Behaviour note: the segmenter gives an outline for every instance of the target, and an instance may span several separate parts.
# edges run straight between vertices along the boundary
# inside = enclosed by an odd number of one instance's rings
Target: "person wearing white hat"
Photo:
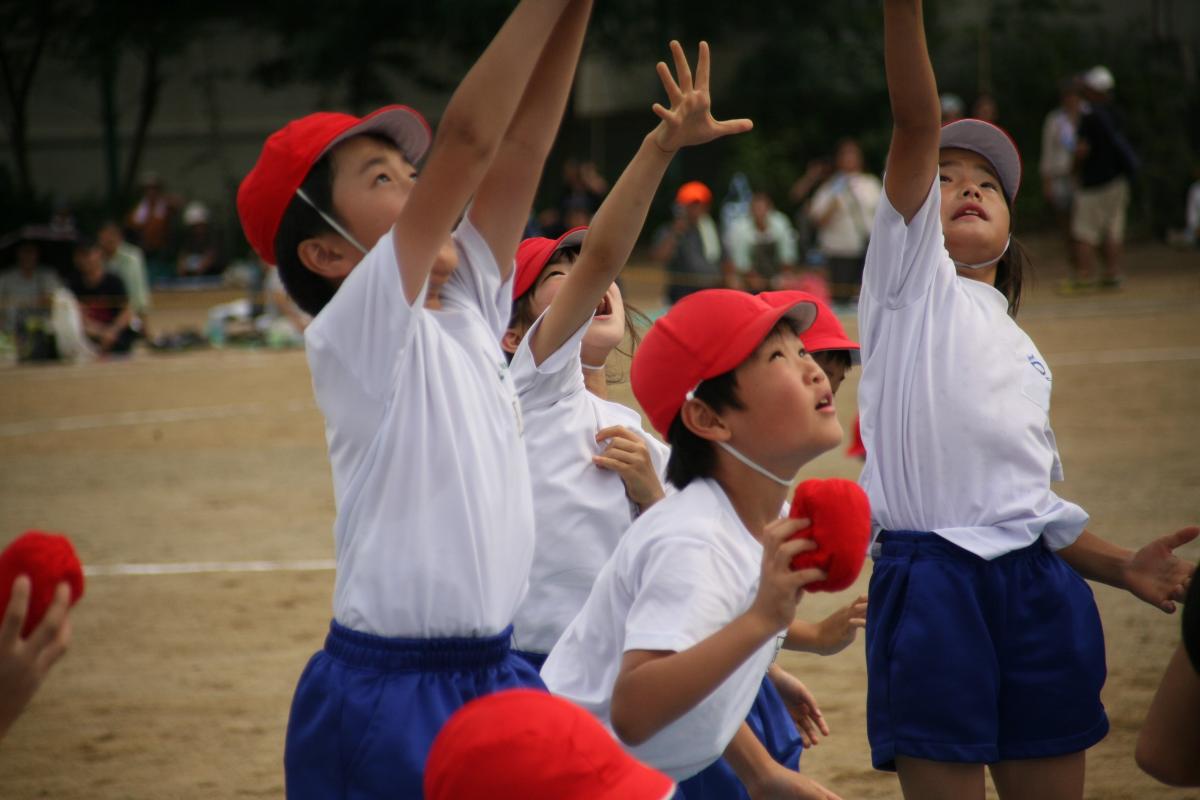
[[[1076,256],[1073,275],[1062,287],[1069,292],[1090,289],[1094,284],[1094,272],[1097,249],[1103,252],[1104,270],[1099,282],[1100,288],[1118,289],[1123,281],[1119,265],[1130,193],[1130,180],[1138,170],[1138,159],[1122,130],[1122,118],[1111,102],[1115,82],[1113,75],[1106,67],[1098,65],[1084,73],[1080,79],[1084,96],[1091,106],[1080,120],[1075,156],[1080,185],[1072,211],[1071,234],[1075,242]]]
[[[940,127],[936,84],[925,42],[920,0],[885,0],[885,58],[894,125],[880,206],[868,250],[858,316],[863,370],[857,396],[867,457],[860,480],[870,499],[873,535],[866,641],[868,672],[867,720],[873,765],[897,772],[906,798],[984,800],[986,764],[1001,798],[1083,798],[1085,751],[1105,736],[1109,726],[1099,695],[1105,679],[1105,652],[1099,616],[1085,577],[1122,588],[1163,611],[1173,611],[1195,566],[1174,556],[1174,549],[1200,535],[1200,528],[1184,528],[1132,553],[1086,531],[1087,512],[1050,490],[1064,476],[1049,418],[1052,372],[1032,341],[1016,324],[1024,254],[1011,233],[1011,208],[1022,178],[1017,146],[1002,129],[972,118]]]

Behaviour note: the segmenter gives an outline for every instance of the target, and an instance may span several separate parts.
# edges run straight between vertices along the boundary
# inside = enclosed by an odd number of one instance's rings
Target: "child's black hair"
[[[667,432],[667,441],[671,449],[666,471],[666,479],[680,491],[695,479],[710,477],[716,469],[716,453],[713,443],[698,436],[685,426],[681,413],[676,415]],[[713,411],[719,413],[727,409],[744,409],[737,392],[736,368],[700,382],[693,395],[696,399],[704,401]],[[764,342],[782,331],[787,331],[793,336],[799,336],[799,328],[793,320],[785,317],[779,321],[763,339]]]
[[[1013,319],[1017,316],[1022,297],[1024,279],[1028,273],[1032,271],[1032,263],[1027,251],[1016,237],[1011,235],[1011,231],[1015,225],[1012,205],[1006,192],[1001,192],[1010,214],[1010,240],[1008,249],[996,264],[995,288],[1008,299],[1008,313]]]
[[[824,369],[823,360],[833,365],[839,365],[847,372],[853,367],[853,361],[849,350],[845,349],[837,349],[820,351],[811,354],[818,363]]]
[[[302,310],[313,316],[319,313],[334,295],[338,287],[328,279],[308,269],[300,260],[298,249],[303,240],[334,231],[332,227],[307,203],[297,195],[292,198],[280,222],[274,241],[279,276],[288,294]],[[334,174],[331,150],[321,157],[310,169],[300,187],[316,206],[345,226],[345,220],[341,219],[334,207],[332,195]],[[380,134],[360,134],[374,139],[394,149],[398,149],[394,141]]]
[[[681,490],[694,480],[711,476],[716,468],[716,453],[712,443],[696,435],[684,424],[681,413],[675,416],[668,431],[667,440],[671,450],[666,470],[666,479],[677,488]],[[694,392],[694,397],[703,401],[717,413],[730,408],[739,409],[743,407],[737,395],[736,368],[712,378],[703,380]]]

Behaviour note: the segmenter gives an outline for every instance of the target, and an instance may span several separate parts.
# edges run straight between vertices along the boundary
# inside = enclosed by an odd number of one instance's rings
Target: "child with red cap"
[[[488,798],[492,800],[528,800],[533,797],[560,800],[665,800],[676,796],[672,779],[632,758],[592,716],[574,704],[544,692],[512,688],[470,702],[454,714],[438,736],[431,749],[425,780],[425,795],[428,800],[462,800],[466,798]]]
[[[881,202],[870,241],[858,313],[864,368],[858,392],[867,457],[861,481],[869,496],[875,537],[867,630],[868,730],[875,767],[896,770],[907,798],[984,798],[984,764],[988,765],[1001,798],[1082,798],[1086,750],[1109,730],[1099,693],[1106,677],[1104,645],[1096,604],[1083,576],[1126,589],[1157,608],[1173,610],[1194,567],[1173,555],[1174,549],[1198,536],[1199,528],[1184,528],[1133,553],[1086,532],[1087,512],[1050,490],[1064,476],[1049,418],[1052,373],[1030,338],[1016,324],[1025,254],[1011,234],[1011,209],[1021,181],[1021,160],[1011,137],[989,122],[967,119],[940,126],[936,84],[925,42],[920,0],[885,0],[885,55],[894,126]]]
[[[532,505],[518,400],[499,343],[510,314],[513,255],[568,96],[591,5],[587,0],[523,0],[463,80],[445,110],[419,183],[413,169],[430,145],[430,130],[417,112],[402,106],[387,107],[360,120],[343,114],[311,114],[273,133],[239,191],[238,207],[247,236],[264,262],[277,263],[288,294],[314,318],[304,334],[316,400],[325,417],[337,512],[334,531],[337,568],[330,633],[300,678],[290,714],[284,760],[289,797],[420,797],[427,749],[446,718],[465,701],[501,688],[541,685],[536,673],[509,651],[512,615],[526,587],[533,549]]]
[[[576,228],[558,239],[526,239],[518,249],[513,319],[502,346],[514,355],[510,368],[522,407],[533,490],[536,538],[529,592],[514,617],[514,646],[537,669],[584,602],[594,579],[633,519],[664,495],[660,479],[667,461],[667,447],[642,430],[639,414],[606,398],[605,362],[626,334],[626,311],[616,278],[632,251],[655,192],[676,151],[751,129],[750,120],[716,121],[711,114],[709,94],[710,58],[707,44],[701,41],[694,79],[681,45],[670,42],[678,81],[661,61],[657,68],[671,107],[653,106],[661,121],[648,135],[598,211],[590,229]]]
[[[634,393],[651,421],[672,447],[666,475],[679,491],[661,501],[635,521],[601,571],[584,607],[556,644],[542,671],[550,689],[592,712],[641,759],[680,781],[696,774],[718,759],[734,739],[755,738],[744,722],[807,583],[824,577],[818,569],[791,571],[790,558],[815,546],[807,540],[789,540],[807,521],[779,518],[794,474],[803,464],[837,444],[842,436],[827,379],[796,338],[814,319],[815,306],[787,291],[754,296],[730,290],[708,290],[685,297],[651,328],[634,358],[631,376]],[[761,786],[804,788],[832,797],[803,776],[772,762],[754,773]]]

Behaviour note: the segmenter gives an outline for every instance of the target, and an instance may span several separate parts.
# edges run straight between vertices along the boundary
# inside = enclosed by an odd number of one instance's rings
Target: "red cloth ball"
[[[790,563],[793,569],[814,567],[826,572],[827,580],[807,584],[806,591],[841,591],[852,585],[860,574],[868,549],[871,527],[869,502],[865,492],[853,481],[834,478],[822,480],[816,479],[804,481],[796,488],[789,515],[794,518],[809,518],[811,525],[791,538],[811,538],[818,543],[817,549],[797,554]]]
[[[10,543],[0,555],[0,614],[7,608],[15,579],[21,575],[27,575],[31,582],[30,602],[21,636],[26,639],[40,622],[51,604],[58,584],[65,581],[70,585],[70,605],[75,604],[83,594],[84,582],[82,567],[72,544],[66,536],[38,531],[27,531]]]

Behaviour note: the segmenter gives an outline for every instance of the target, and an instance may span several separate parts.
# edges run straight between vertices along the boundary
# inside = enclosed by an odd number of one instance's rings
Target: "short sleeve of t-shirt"
[[[950,281],[956,277],[953,263],[946,252],[941,221],[939,180],[936,175],[922,206],[907,225],[902,216],[892,205],[886,191],[882,192],[876,213],[864,267],[864,286],[874,302],[890,309],[902,308],[914,303],[927,293],[935,279]]]
[[[469,210],[452,236],[458,256],[458,265],[441,289],[442,304],[445,309],[480,314],[489,332],[497,342],[502,338],[510,320],[512,307],[512,281],[515,270],[510,270],[508,280],[501,281],[500,270],[490,246],[472,223]]]
[[[745,600],[746,588],[734,565],[707,541],[685,537],[662,537],[649,544],[638,556],[643,563],[637,574],[637,585],[631,588],[635,595],[625,622],[625,650],[645,650],[682,651],[705,639],[743,610],[740,606]]]
[[[580,363],[581,342],[591,322],[590,318],[565,342],[539,365],[535,364],[530,344],[544,317],[544,313],[530,328],[513,358],[510,368],[516,390],[520,398],[523,409],[530,410],[549,406],[578,391],[586,391]]]
[[[334,295],[306,330],[306,341],[311,351],[310,359],[316,367],[322,352],[330,353],[365,393],[379,401],[385,400],[395,385],[396,368],[410,341],[415,318],[423,312],[426,290],[422,290],[412,305],[408,304],[404,295],[393,239],[393,231],[384,235],[345,279]]]

